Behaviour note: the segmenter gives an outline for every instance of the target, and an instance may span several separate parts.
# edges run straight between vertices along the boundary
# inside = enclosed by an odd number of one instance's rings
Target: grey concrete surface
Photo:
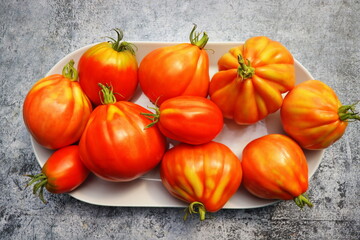
[[[312,209],[299,210],[292,202],[281,202],[265,208],[242,210],[220,210],[213,219],[201,222],[195,217],[182,222],[182,208],[136,208],[96,206],[79,201],[66,194],[58,195],[46,194],[49,203],[45,205],[34,196],[29,189],[24,189],[27,180],[23,175],[40,171],[30,144],[30,139],[22,120],[22,103],[29,88],[47,73],[54,64],[67,54],[85,45],[104,40],[100,37],[109,35],[109,30],[115,27],[123,28],[128,41],[187,41],[189,29],[194,22],[203,30],[207,31],[212,42],[231,41],[243,41],[252,36],[264,35],[282,42],[315,78],[323,81],[334,89],[343,103],[350,103],[360,99],[360,14],[360,0],[308,0],[304,1],[296,0],[273,1],[269,0],[183,1],[170,0],[166,1],[115,0],[67,1],[63,0],[15,1],[0,0],[0,193],[0,239],[294,239],[360,239],[360,160],[359,137],[360,123],[351,123],[342,139],[326,150],[320,166],[310,181],[309,194],[314,204]]]

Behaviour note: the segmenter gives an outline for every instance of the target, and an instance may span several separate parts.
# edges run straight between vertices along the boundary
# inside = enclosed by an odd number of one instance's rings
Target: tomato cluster
[[[40,189],[40,196],[43,201],[42,191],[45,186],[48,191],[55,193],[70,192],[84,182],[89,172],[107,181],[121,182],[132,181],[159,166],[162,183],[172,196],[189,203],[187,214],[198,213],[203,221],[206,212],[215,212],[221,209],[242,185],[252,194],[260,198],[294,200],[299,207],[312,206],[305,193],[308,188],[308,166],[303,149],[324,149],[340,138],[344,132],[349,119],[359,120],[354,105],[342,106],[332,89],[319,80],[311,80],[295,85],[295,69],[293,56],[282,44],[265,37],[254,37],[231,49],[218,60],[218,71],[210,80],[209,71],[209,58],[204,48],[209,39],[207,33],[196,33],[196,24],[190,34],[190,42],[159,48],[146,55],[138,65],[135,55],[135,45],[122,41],[123,34],[120,29],[115,29],[119,39],[94,45],[81,56],[77,71],[72,60],[65,66],[62,74],[52,75],[38,81],[26,96],[23,108],[24,121],[30,133],[39,144],[55,151],[43,167],[41,174],[29,175],[32,179],[28,184],[34,184],[34,194]],[[240,156],[236,156],[226,145],[213,141],[223,128],[224,118],[233,119],[237,124],[244,125],[254,124],[280,109],[282,125],[288,136],[281,134],[269,134],[249,142]],[[152,112],[141,106],[130,101],[138,84],[143,92],[155,106]],[[169,149],[168,139],[176,140],[176,145]]]

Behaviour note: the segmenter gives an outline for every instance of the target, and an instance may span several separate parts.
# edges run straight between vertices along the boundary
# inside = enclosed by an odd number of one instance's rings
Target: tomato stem
[[[101,89],[99,93],[100,100],[103,105],[108,104],[112,104],[117,102],[116,98],[113,92],[113,87],[108,85],[109,84],[104,85],[100,83],[98,83],[98,85]],[[102,97],[101,95],[102,92]]]
[[[133,55],[135,56],[135,48],[137,51],[137,47],[133,44],[128,42],[123,41],[122,43],[121,41],[123,38],[123,32],[122,30],[118,28],[115,28],[111,30],[114,30],[117,34],[117,40],[111,37],[107,37],[112,40],[109,42],[112,44],[112,48],[116,51],[119,52],[128,51]]]
[[[46,202],[43,195],[43,190],[46,185],[48,181],[46,176],[44,173],[40,173],[36,175],[24,175],[31,178],[27,184],[26,187],[30,186],[30,185],[34,184],[33,189],[33,194],[35,194],[36,195],[39,189],[39,193],[38,196],[43,203],[45,204]]]
[[[206,209],[204,205],[200,202],[194,201],[196,202],[192,202],[185,210],[184,220],[186,220],[188,216],[194,213],[199,215],[201,221],[205,220],[206,216]]]
[[[197,27],[197,25],[195,23],[194,26],[190,34],[190,43],[193,45],[197,46],[201,49],[203,49],[206,45],[209,39],[209,38],[206,32],[203,32],[203,35],[201,39],[199,39],[200,33],[195,32],[195,30]]]
[[[255,68],[251,67],[251,65],[250,60],[247,59],[248,64],[246,64],[241,54],[238,55],[238,60],[239,66],[237,72],[239,77],[241,77],[243,81],[244,80],[250,78],[255,74]]]
[[[358,112],[356,112],[355,106],[356,106],[359,101],[351,105],[347,105],[341,106],[338,110],[338,114],[341,121],[351,121],[360,120],[360,116]]]
[[[306,204],[309,207],[313,207],[313,205],[309,199],[308,200],[308,195],[306,194],[302,194],[298,196],[299,197],[294,198],[294,201],[298,207],[303,208]]]
[[[152,121],[152,122],[145,127],[145,129],[149,128],[155,125],[159,120],[160,116],[160,112],[159,108],[155,107],[147,107],[156,111],[154,112],[156,113],[140,113],[140,114],[145,116],[148,119]]]
[[[62,75],[72,81],[76,81],[78,78],[78,72],[74,66],[75,61],[71,59],[68,64],[65,65],[62,71]]]

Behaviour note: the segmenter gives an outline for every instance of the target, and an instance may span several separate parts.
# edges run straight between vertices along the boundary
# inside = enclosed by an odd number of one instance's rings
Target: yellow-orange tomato
[[[191,145],[182,143],[169,150],[163,157],[160,169],[160,174],[163,184],[170,194],[177,198],[190,204],[188,208],[188,213],[200,213],[200,220],[204,220],[206,211],[213,212],[220,210],[239,188],[242,178],[242,172],[240,160],[236,156],[228,147],[220,143],[214,142],[210,142],[202,145]]]
[[[50,75],[40,80],[31,88],[26,97],[23,106],[23,117],[26,127],[37,142],[44,147],[51,149],[57,149],[74,143],[79,140],[92,111],[92,106],[89,100],[82,90],[77,80],[77,70],[73,67],[74,63],[72,60],[64,67],[63,75],[59,74]]]
[[[196,27],[195,25],[190,35],[191,43],[183,43],[172,46],[158,48],[146,55],[141,62],[139,68],[139,81],[141,88],[146,96],[154,103],[160,106],[162,102],[170,98],[183,95],[190,96],[196,96],[207,97],[208,93],[210,77],[209,76],[209,61],[207,52],[203,49],[208,41],[208,37],[205,32],[204,35],[199,41],[198,34],[193,33]]]
[[[258,197],[266,199],[271,199],[294,200],[296,204],[300,207],[307,205],[311,207],[312,205],[308,199],[303,194],[308,190],[308,167],[306,158],[300,146],[290,138],[284,135],[278,134],[269,134],[254,140],[247,144],[243,151],[242,156],[243,182],[243,186],[252,194]]]
[[[254,37],[249,39],[243,44],[231,49],[219,59],[218,64],[219,72],[216,73],[211,80],[209,92],[211,99],[219,106],[223,113],[224,117],[235,120],[236,123],[243,125],[252,124],[264,118],[271,113],[275,112],[281,107],[283,99],[281,94],[290,90],[294,87],[295,81],[294,59],[290,52],[280,43],[272,40],[266,37]]]
[[[328,147],[336,141],[341,138],[345,131],[348,124],[348,119],[359,120],[360,118],[355,112],[354,105],[342,105],[335,92],[328,86],[324,83],[318,80],[308,80],[298,85],[291,91],[287,95],[284,100],[281,110],[281,119],[284,130],[288,134],[298,142],[304,149],[323,149]]]

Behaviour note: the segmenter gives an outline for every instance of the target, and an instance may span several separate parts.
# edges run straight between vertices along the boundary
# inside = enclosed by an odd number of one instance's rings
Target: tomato
[[[118,182],[131,181],[151,170],[160,162],[165,150],[166,143],[165,138],[161,133],[156,126],[146,129],[144,128],[152,122],[141,114],[143,112],[149,112],[144,108],[132,102],[122,101],[117,102],[109,88],[102,86],[104,95],[104,105],[97,106],[92,113],[79,143],[81,159],[88,169],[101,178],[108,181]]]
[[[122,31],[118,29],[114,29],[118,36],[117,40],[113,39],[109,42],[104,42],[97,44],[86,51],[80,58],[78,67],[79,73],[79,79],[81,86],[86,94],[95,105],[100,105],[101,101],[99,95],[100,88],[97,83],[107,84],[112,86],[117,100],[130,100],[134,94],[138,83],[137,71],[138,69],[138,64],[135,56],[134,45],[125,41],[121,42],[123,35]]]
[[[290,138],[284,135],[278,134],[269,134],[254,140],[247,144],[243,150],[242,157],[243,181],[243,186],[252,194],[260,198],[269,199],[277,199],[288,200],[293,199],[298,206],[302,208],[306,205],[312,207],[311,203],[304,194],[308,188],[308,167],[306,158],[300,146]]]
[[[33,191],[35,195],[39,190],[39,197],[45,204],[46,202],[43,195],[44,186],[49,192],[57,194],[70,192],[77,188],[85,181],[89,174],[89,171],[84,165],[80,159],[79,151],[79,147],[76,145],[72,145],[56,150],[48,159],[44,165],[40,174],[34,175],[25,175],[31,177],[31,179],[28,184],[28,186],[34,184]]]
[[[207,97],[208,93],[209,81],[210,81],[209,72],[209,62],[208,55],[204,48],[208,40],[208,36],[205,32],[200,40],[198,38],[200,34],[194,32],[196,28],[196,24],[191,32],[190,37],[191,43],[183,43],[172,46],[159,48],[146,55],[141,62],[139,68],[139,83],[145,95],[154,103],[161,105],[162,102],[170,98],[182,95]]]
[[[71,60],[64,68],[62,74],[56,74],[48,76],[35,83],[28,93],[24,101],[23,108],[23,118],[26,126],[30,133],[39,144],[50,149],[57,149],[74,143],[79,140],[92,111],[92,107],[89,100],[82,90],[77,80],[77,72],[74,66],[74,61]]]
[[[328,86],[324,83],[318,80],[308,80],[298,85],[291,91],[287,95],[284,100],[281,110],[281,119],[284,130],[288,134],[298,142],[303,148],[312,150],[317,149],[323,149],[328,147],[341,138],[345,131],[349,121],[354,120],[360,120],[360,116],[355,111],[355,105],[342,105],[335,92]]]
[[[190,204],[187,209],[186,220],[187,214],[199,213],[201,220],[205,220],[205,212],[215,212],[221,209],[239,188],[242,178],[242,170],[240,161],[232,151],[228,147],[223,144],[212,141],[208,143],[200,145],[192,145],[181,143],[166,152],[161,163],[160,170],[160,174],[163,185],[169,192],[173,196]]]
[[[290,52],[280,43],[272,40],[266,37],[254,37],[249,39],[243,44],[231,49],[218,60],[218,65],[219,71],[215,73],[211,80],[209,92],[211,100],[215,102],[223,112],[224,117],[235,120],[235,122],[241,125],[247,125],[255,123],[276,111],[281,107],[283,99],[282,94],[294,88],[295,80],[294,59]]]
[[[221,110],[210,100],[204,97],[190,96],[178,96],[164,101],[157,110],[155,114],[149,114],[143,113],[143,115],[148,116],[149,119],[153,121],[148,127],[150,127],[156,124],[162,133],[167,137],[174,140],[190,144],[203,144],[211,141],[219,134],[223,127],[223,118]]]

